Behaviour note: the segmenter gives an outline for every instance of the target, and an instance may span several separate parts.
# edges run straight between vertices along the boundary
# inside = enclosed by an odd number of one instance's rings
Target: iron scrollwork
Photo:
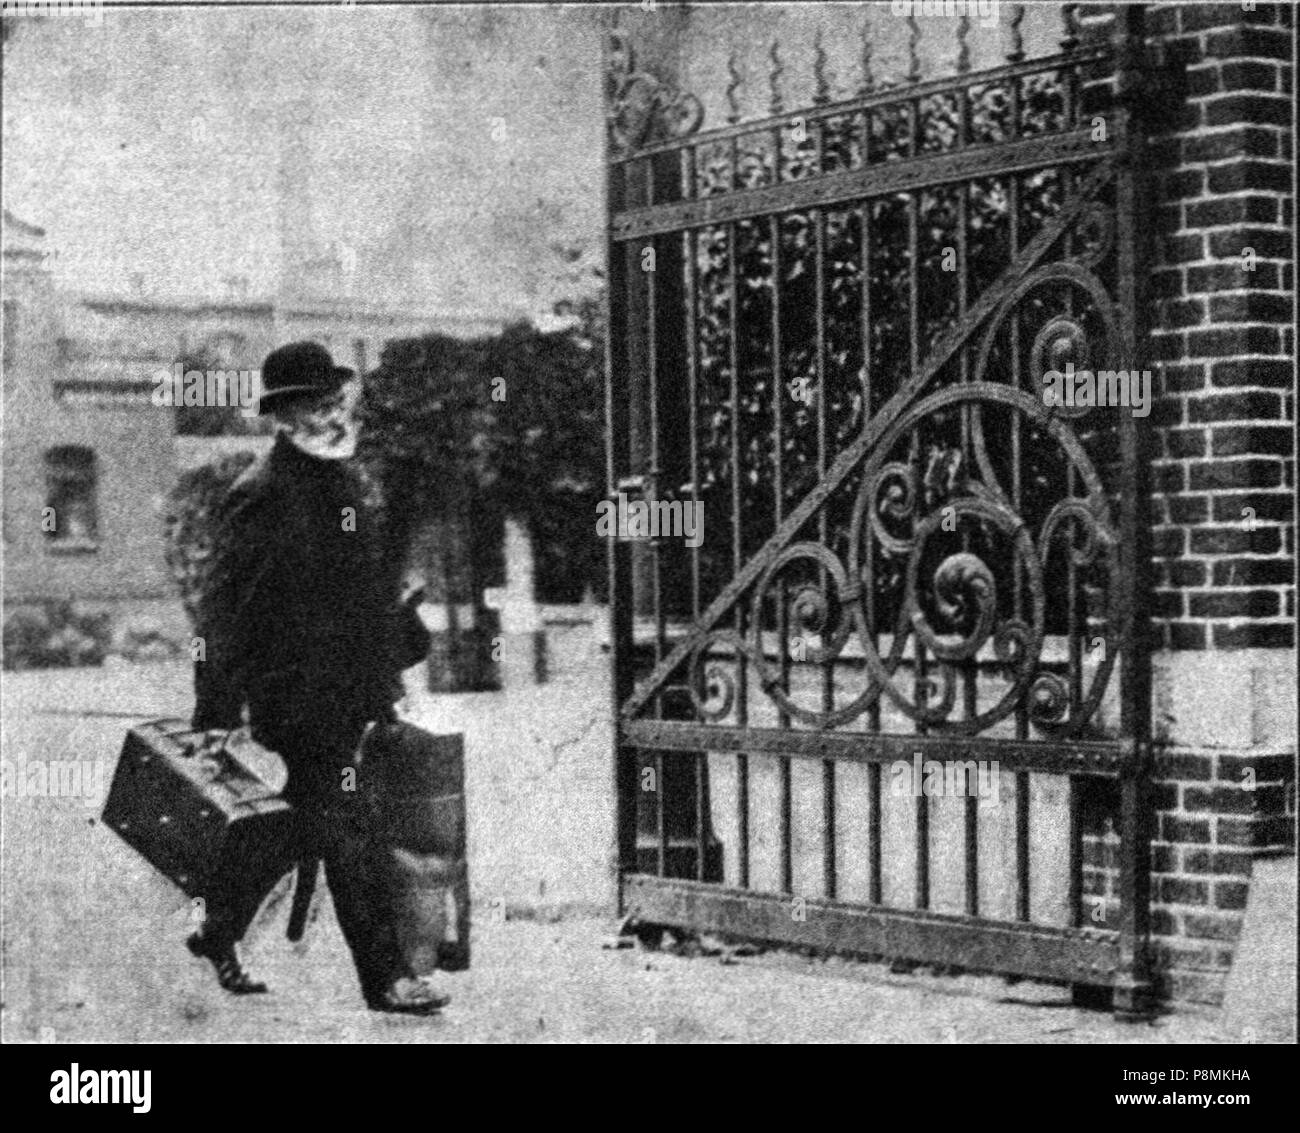
[[[853,507],[846,561],[819,542],[793,542],[774,557],[753,588],[746,635],[723,629],[701,637],[691,654],[689,685],[698,715],[706,722],[723,721],[737,705],[736,667],[743,657],[765,695],[792,719],[814,728],[838,728],[883,703],[935,734],[978,735],[1021,709],[1032,727],[1045,736],[1077,736],[1098,708],[1117,659],[1118,535],[1100,478],[1071,424],[1032,395],[1000,383],[972,382],[941,389],[900,414],[867,461]],[[930,462],[945,469],[945,477],[924,476],[919,465],[892,456],[921,427],[954,411],[974,419],[996,413],[1003,427],[1037,431],[1071,470],[1078,493],[1059,500],[1033,528],[1011,503],[985,454],[967,466],[961,455]],[[1095,631],[1105,647],[1093,672],[1068,680],[1043,652],[1049,632],[1049,598],[1054,560],[1063,552],[1077,568],[1091,570],[1092,587],[1105,595]],[[849,642],[855,640],[866,682],[848,702],[828,708],[802,702],[762,634],[778,604],[789,633],[813,642],[798,660],[821,665],[841,659]],[[880,645],[865,602],[873,557],[902,558],[903,590],[891,631]],[[955,716],[963,669],[971,673],[978,663],[983,672],[978,710]],[[981,548],[951,549],[962,531],[980,532]],[[1021,596],[1014,603],[1005,592],[1007,577],[1014,577]],[[930,668],[920,672],[914,661],[922,650]],[[1000,670],[1000,685],[988,675]]]
[[[610,36],[609,60],[607,78],[608,129],[613,152],[620,156],[654,142],[686,137],[698,131],[704,119],[704,106],[694,94],[673,89],[649,71],[638,69],[633,48],[627,34],[614,30]]]

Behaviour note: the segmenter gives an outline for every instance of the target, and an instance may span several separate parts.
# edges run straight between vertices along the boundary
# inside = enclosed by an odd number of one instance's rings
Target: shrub
[[[182,603],[192,623],[196,622],[197,603],[205,582],[214,546],[216,515],[232,483],[256,458],[249,452],[237,452],[184,473],[169,494],[164,518],[164,558],[180,591]]]
[[[14,611],[5,621],[3,629],[3,667],[9,670],[100,665],[107,653],[111,634],[111,616],[106,613],[90,613],[77,610],[72,602],[64,600],[46,601],[38,608],[25,608]]]

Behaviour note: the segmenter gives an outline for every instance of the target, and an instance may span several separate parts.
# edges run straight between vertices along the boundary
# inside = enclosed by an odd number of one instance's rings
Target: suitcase
[[[129,729],[102,815],[103,821],[190,897],[203,896],[215,870],[226,861],[261,860],[267,855],[281,855],[288,870],[294,859],[291,807],[263,780],[222,746],[204,746],[205,733],[195,731],[179,719],[160,719]]]
[[[412,851],[460,860],[466,855],[463,736],[459,733],[435,735],[406,722],[376,724],[368,733],[361,747],[361,774],[367,785],[376,828],[390,844]]]
[[[386,857],[392,898],[391,913],[403,954],[417,976],[470,967],[470,906],[466,843],[463,738],[460,734],[434,735],[407,722],[375,724],[362,744],[361,772],[376,832]]]
[[[426,976],[437,970],[455,971],[467,969],[470,963],[470,940],[468,874],[466,861],[419,853],[389,845],[387,849],[392,900],[391,915],[400,948],[415,975]]]

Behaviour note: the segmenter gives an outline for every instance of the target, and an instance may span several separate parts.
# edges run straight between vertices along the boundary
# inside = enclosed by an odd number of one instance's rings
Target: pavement
[[[182,943],[195,918],[190,903],[98,820],[102,798],[5,797],[0,815],[0,994],[0,1038],[20,1042],[519,1042],[1210,1043],[1240,1041],[1220,1012],[1184,1010],[1136,1026],[1072,1006],[1066,989],[984,976],[892,973],[882,964],[773,952],[693,956],[636,947],[608,948],[614,921],[598,912],[605,889],[592,887],[608,828],[596,784],[606,784],[597,736],[557,741],[560,753],[491,762],[501,773],[479,789],[481,810],[471,812],[471,880],[475,893],[471,970],[439,977],[454,1002],[432,1020],[378,1015],[365,1010],[323,885],[305,941],[291,946],[283,937],[289,902],[272,898],[247,941],[246,957],[273,990],[266,996],[235,998],[220,992],[206,963],[189,956]],[[4,760],[102,758],[105,786],[125,728],[135,719],[177,712],[189,695],[185,666],[157,666],[5,675]],[[550,877],[553,902],[525,904],[494,897],[474,880],[476,866],[486,876]],[[521,833],[491,800],[511,796],[510,777],[524,773],[536,793],[512,799],[513,813],[540,812]],[[538,852],[536,845],[568,778],[576,811]],[[572,853],[578,888],[564,887],[564,852]],[[585,737],[578,713],[564,711],[565,728]]]

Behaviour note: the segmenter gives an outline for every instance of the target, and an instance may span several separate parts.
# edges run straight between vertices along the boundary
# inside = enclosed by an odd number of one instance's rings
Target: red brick
[[[1292,37],[1285,29],[1262,27],[1239,27],[1229,31],[1211,32],[1206,39],[1205,49],[1208,56],[1223,59],[1234,57],[1254,57],[1290,60],[1292,52]],[[1242,120],[1248,122],[1256,121],[1250,113],[1244,113]]]
[[[1184,282],[1182,269],[1163,269],[1152,273],[1148,286],[1149,295],[1154,299],[1176,297],[1183,293]]]
[[[1240,3],[1196,3],[1180,5],[1182,31],[1197,31],[1225,27],[1235,28],[1247,23],[1264,23],[1271,18],[1269,13],[1259,11],[1257,5],[1254,11]]]
[[[1163,254],[1162,261],[1168,263],[1193,262],[1205,259],[1205,240],[1199,233],[1190,235],[1166,236],[1162,238]]]
[[[1278,265],[1265,262],[1257,262],[1253,270],[1247,272],[1238,256],[1229,262],[1205,266],[1187,267],[1187,290],[1189,294],[1208,293],[1249,287],[1256,290],[1277,290],[1280,284],[1280,275]]]
[[[1215,231],[1210,234],[1210,258],[1223,259],[1230,257],[1241,257],[1244,250],[1252,249],[1255,255],[1262,259],[1289,259],[1292,253],[1292,242],[1289,233],[1282,230],[1253,227],[1227,231]],[[1184,237],[1172,237],[1171,240],[1182,240]],[[1252,275],[1253,271],[1245,270],[1245,275]]]
[[[1253,61],[1234,61],[1225,62],[1221,68],[1222,90],[1240,90],[1275,91],[1277,87],[1279,69],[1276,64]]]
[[[1206,313],[1206,304],[1204,300],[1183,298],[1164,302],[1162,309],[1161,325],[1172,327],[1184,327],[1196,325],[1205,321]]]
[[[1149,604],[1151,614],[1156,617],[1169,618],[1178,618],[1184,614],[1183,595],[1182,590],[1157,590],[1150,595]]]
[[[1207,904],[1209,899],[1209,885],[1203,881],[1193,881],[1188,879],[1175,877],[1164,877],[1159,880],[1158,889],[1160,902],[1175,904],[1202,905]]]
[[[1152,536],[1152,554],[1159,557],[1165,557],[1181,555],[1185,545],[1186,533],[1183,529],[1175,527],[1155,529]]]
[[[1185,872],[1192,873],[1250,877],[1252,870],[1252,854],[1240,851],[1212,851],[1200,849],[1193,849],[1183,853],[1183,868]]]
[[[1188,357],[1229,357],[1244,354],[1276,354],[1282,351],[1281,336],[1277,328],[1260,326],[1189,330],[1186,335],[1186,349]]]
[[[1248,885],[1241,882],[1217,882],[1214,887],[1214,903],[1217,908],[1238,910],[1245,909],[1248,895]]]
[[[1160,179],[1159,189],[1163,200],[1173,200],[1181,198],[1197,198],[1205,192],[1206,176],[1205,170],[1197,168],[1190,168],[1167,173]],[[1173,227],[1178,228],[1176,223]]]
[[[1178,843],[1208,844],[1210,840],[1210,821],[1206,818],[1191,818],[1179,815],[1161,814],[1159,818],[1159,831],[1163,840]]]
[[[1281,415],[1282,403],[1278,393],[1248,391],[1225,394],[1217,394],[1189,399],[1188,412],[1190,421],[1214,424],[1232,421],[1265,421],[1278,419]]]
[[[1229,527],[1209,528],[1204,527],[1193,529],[1190,533],[1191,550],[1193,554],[1276,554],[1282,547],[1277,528],[1260,525],[1248,530],[1243,524]]]
[[[1241,122],[1256,125],[1274,125],[1289,128],[1292,118],[1291,103],[1286,97],[1260,94],[1233,94],[1208,99],[1204,104],[1204,121],[1206,126],[1225,125]]]
[[[1213,940],[1234,941],[1239,937],[1242,923],[1240,918],[1187,913],[1183,919],[1184,931],[1187,937]]]
[[[1242,752],[1219,754],[1216,761],[1216,778],[1233,783],[1243,783],[1245,773],[1249,768],[1258,783],[1279,783],[1296,777],[1296,758],[1294,754],[1283,754],[1259,755]]]
[[[1268,492],[1256,491],[1233,495],[1214,496],[1214,519],[1219,520],[1243,520],[1243,508],[1255,508],[1255,520],[1272,520],[1276,522],[1292,521],[1295,517],[1295,498],[1288,492]]]
[[[1292,428],[1285,426],[1252,425],[1219,426],[1212,429],[1212,452],[1215,456],[1260,455],[1290,456],[1294,454],[1294,438]]]
[[[1159,493],[1170,494],[1182,493],[1187,487],[1186,472],[1182,463],[1167,463],[1154,466],[1151,479],[1153,490]]]
[[[1188,228],[1203,228],[1233,226],[1250,223],[1275,224],[1279,222],[1280,211],[1278,199],[1270,197],[1245,196],[1194,202],[1185,206],[1185,223]]]
[[[1173,846],[1166,843],[1155,842],[1150,845],[1150,868],[1152,872],[1159,873],[1173,872],[1176,867],[1177,849]]]
[[[1224,92],[1220,65],[1214,62],[1191,67],[1185,74],[1185,84],[1181,92],[1188,97],[1201,97]]]
[[[1245,322],[1258,321],[1290,323],[1293,315],[1292,297],[1277,293],[1250,291],[1240,293],[1212,296],[1210,302],[1210,314],[1213,322]]]
[[[1255,623],[1251,624],[1227,625],[1218,624],[1211,626],[1211,639],[1215,648],[1274,648],[1278,649],[1295,648],[1295,623]]]
[[[1151,933],[1157,936],[1173,936],[1179,934],[1177,917],[1169,910],[1156,907],[1151,910],[1149,921]]]
[[[1259,386],[1283,389],[1292,389],[1296,380],[1296,371],[1293,362],[1280,359],[1235,359],[1214,363],[1211,371],[1213,384],[1220,387],[1243,386]]]
[[[1170,498],[1167,502],[1168,508],[1168,518],[1171,523],[1183,525],[1203,522],[1208,518],[1207,514],[1208,506],[1206,496],[1178,496]]]
[[[1282,461],[1262,459],[1197,461],[1190,464],[1188,484],[1192,491],[1207,490],[1266,488],[1278,487],[1282,480]],[[1273,553],[1274,548],[1266,549],[1251,548],[1256,553]]]
[[[1203,618],[1218,618],[1275,617],[1281,612],[1278,592],[1267,590],[1242,591],[1223,590],[1189,595],[1189,616]]]
[[[1285,559],[1261,559],[1235,558],[1214,562],[1213,567],[1213,583],[1218,586],[1285,585],[1293,581],[1294,569],[1290,561]]]
[[[1167,628],[1167,647],[1174,650],[1183,651],[1204,650],[1207,646],[1207,627],[1199,624],[1175,624]]]
[[[1185,752],[1166,752],[1156,757],[1154,774],[1160,779],[1185,780],[1210,780],[1215,765],[1211,756]]]
[[[1195,586],[1202,586],[1206,584],[1207,564],[1203,562],[1193,561],[1176,561],[1165,564],[1169,572],[1168,577],[1171,585],[1184,588]],[[1256,562],[1260,560],[1233,560],[1238,561]]]
[[[1187,162],[1211,162],[1244,157],[1276,157],[1279,151],[1278,131],[1272,128],[1242,128],[1220,130],[1182,140],[1182,159]]]
[[[1287,164],[1258,161],[1242,161],[1213,166],[1209,169],[1208,186],[1210,193],[1231,193],[1249,190],[1271,190],[1284,193],[1290,189],[1293,171]]]
[[[1162,365],[1157,372],[1158,388],[1162,393],[1184,392],[1204,388],[1206,381],[1206,367],[1204,363],[1198,362],[1184,365]]]

